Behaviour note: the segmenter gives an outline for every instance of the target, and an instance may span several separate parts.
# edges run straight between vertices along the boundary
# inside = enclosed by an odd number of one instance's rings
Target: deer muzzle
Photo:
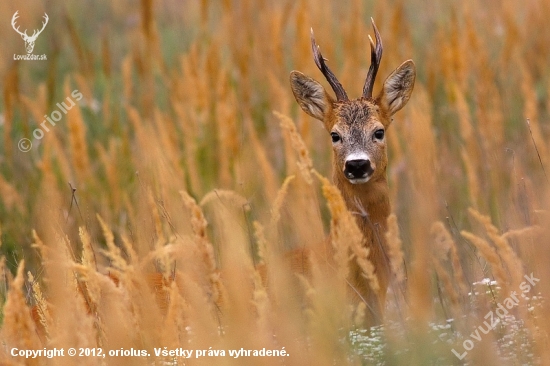
[[[365,183],[369,180],[371,176],[374,171],[373,167],[369,159],[354,159],[352,160],[346,160],[344,170],[344,174],[347,179],[353,184],[358,184]]]

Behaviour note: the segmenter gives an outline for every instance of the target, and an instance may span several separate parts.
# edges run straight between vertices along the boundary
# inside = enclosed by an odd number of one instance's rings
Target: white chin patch
[[[353,179],[348,179],[348,181],[352,184],[363,184],[369,181],[372,175],[370,175],[368,176],[363,178]]]

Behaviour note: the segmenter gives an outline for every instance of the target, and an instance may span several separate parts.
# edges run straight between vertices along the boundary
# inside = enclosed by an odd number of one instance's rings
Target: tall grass
[[[2,81],[0,171],[1,284],[2,313],[0,359],[7,364],[185,364],[318,365],[351,364],[548,364],[550,322],[548,318],[550,214],[550,127],[550,28],[547,21],[550,3],[543,0],[525,2],[423,1],[223,1],[177,2],[128,1],[2,3],[0,75]],[[298,110],[287,82],[292,68],[322,80],[310,54],[309,31],[312,26],[325,55],[351,96],[358,96],[369,64],[370,16],[375,19],[386,47],[374,93],[388,73],[409,57],[418,67],[417,85],[408,106],[396,115],[388,134],[390,162],[388,172],[393,213],[387,234],[389,259],[393,274],[383,325],[366,330],[362,326],[367,309],[347,283],[349,255],[364,256],[352,215],[345,210],[337,189],[330,184],[331,142],[320,124]],[[101,347],[105,350],[144,349],[150,357],[66,358],[25,360],[9,355],[12,349]],[[11,55],[24,53],[23,43],[7,19],[18,9],[23,28],[32,29],[46,11],[51,20],[37,41],[34,53],[47,55],[48,61],[12,61]],[[285,349],[288,357],[155,357],[155,348],[202,350]],[[477,340],[470,335],[510,296],[531,273],[539,280],[495,328]],[[38,141],[31,133],[76,88],[84,98]],[[31,152],[20,152],[16,145],[23,136],[33,141]],[[462,353],[468,339],[475,345],[461,361],[451,351]],[[374,286],[370,263],[361,264]]]

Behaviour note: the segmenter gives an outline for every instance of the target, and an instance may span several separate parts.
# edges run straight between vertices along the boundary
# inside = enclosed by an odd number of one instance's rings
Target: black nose
[[[370,160],[348,160],[345,164],[344,175],[349,179],[358,179],[366,177],[373,172],[371,165]]]

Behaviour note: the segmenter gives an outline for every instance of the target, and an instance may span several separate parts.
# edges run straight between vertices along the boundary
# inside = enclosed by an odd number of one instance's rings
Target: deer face
[[[291,88],[298,103],[304,112],[323,122],[332,140],[335,174],[340,174],[352,184],[362,184],[385,175],[387,162],[385,133],[391,122],[391,116],[403,107],[409,99],[413,89],[416,73],[414,64],[411,59],[405,62],[390,74],[384,83],[382,90],[376,98],[372,98],[372,88],[381,57],[382,47],[378,32],[373,22],[377,40],[376,50],[371,39],[372,60],[362,98],[349,100],[343,88],[324,62],[312,36],[314,59],[336,93],[337,99],[333,99],[317,81],[297,71],[293,71],[290,76]]]
[[[375,104],[367,100],[356,100],[333,105],[333,124],[330,131],[332,141],[334,161],[337,171],[342,172],[345,178],[353,184],[359,184],[364,183],[375,177],[385,170],[386,164],[385,126],[381,121],[380,110]]]
[[[30,37],[25,35],[27,34],[23,34],[22,37],[25,43],[25,46],[27,53],[32,53],[32,51],[33,51],[36,39],[36,37]]]

